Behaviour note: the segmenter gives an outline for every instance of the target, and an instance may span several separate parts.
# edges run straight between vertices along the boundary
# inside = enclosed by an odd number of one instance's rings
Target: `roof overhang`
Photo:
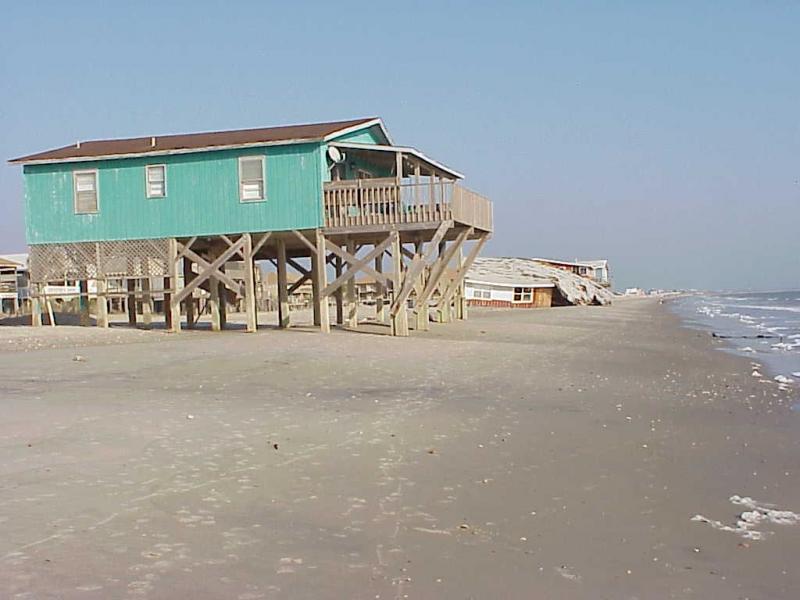
[[[463,179],[464,175],[457,171],[427,156],[415,148],[391,145],[382,145],[351,142],[340,142],[332,141],[329,145],[345,149],[352,149],[367,152],[396,153],[412,156],[432,169],[448,175],[456,179]]]
[[[100,155],[38,160],[13,159],[8,161],[9,164],[36,165],[45,164],[68,163],[143,157],[152,157],[198,153],[212,151],[235,149],[241,149],[272,146],[280,146],[323,141],[319,139],[299,138],[269,142],[256,142],[244,144],[217,145],[204,147],[149,151],[145,152]]]
[[[326,142],[350,133],[370,128],[377,125],[390,146],[395,144],[388,132],[381,118],[375,118],[370,121],[342,129],[332,133],[322,138],[322,141]]]
[[[31,158],[37,155],[24,156],[8,160],[8,164],[34,165],[83,162],[129,158],[166,156],[235,149],[241,149],[272,146],[281,146],[308,143],[323,143],[349,133],[367,129],[377,126],[389,144],[394,144],[382,120],[377,117],[362,122],[337,129],[323,136],[305,136],[266,141],[262,140],[243,143],[219,144],[173,148],[157,149],[134,152],[108,153],[82,155],[54,158]],[[158,140],[160,136],[155,136],[150,139]],[[65,147],[56,150],[63,150],[70,147]],[[215,132],[224,134],[229,132]]]

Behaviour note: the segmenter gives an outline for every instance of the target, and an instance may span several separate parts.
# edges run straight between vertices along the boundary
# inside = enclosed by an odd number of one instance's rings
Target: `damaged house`
[[[603,305],[611,303],[613,295],[609,289],[587,278],[567,270],[547,265],[535,259],[521,258],[501,258],[477,257],[465,278],[465,293],[469,306],[476,306],[518,308],[538,308],[568,305]]]

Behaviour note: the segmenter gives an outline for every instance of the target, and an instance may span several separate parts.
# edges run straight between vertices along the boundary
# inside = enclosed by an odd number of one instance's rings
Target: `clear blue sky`
[[[3,3],[0,24],[0,156],[6,158],[88,139],[237,128],[377,115],[383,117],[397,142],[415,146],[467,174],[467,185],[495,200],[496,233],[484,254],[497,255],[610,258],[616,286],[731,288],[800,288],[800,2],[525,2],[496,4],[457,2],[235,2],[96,3],[72,2]],[[0,251],[24,250],[20,168],[0,165]]]

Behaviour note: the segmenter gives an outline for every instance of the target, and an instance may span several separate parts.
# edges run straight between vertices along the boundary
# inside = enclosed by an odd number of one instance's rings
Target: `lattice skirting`
[[[30,247],[30,272],[32,282],[43,283],[50,281],[81,280],[103,278],[135,278],[169,276],[169,248],[168,239],[135,240],[54,244],[38,244]]]

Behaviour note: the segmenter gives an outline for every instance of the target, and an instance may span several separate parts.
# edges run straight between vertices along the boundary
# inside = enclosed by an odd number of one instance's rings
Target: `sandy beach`
[[[790,410],[798,392],[752,376],[749,361],[717,350],[724,342],[682,327],[666,307],[650,299],[623,301],[609,307],[573,307],[544,310],[471,310],[469,320],[400,338],[337,330],[327,337],[309,329],[181,333],[65,328],[0,328],[0,598],[178,598],[255,600],[261,598],[626,598],[795,598],[800,596],[800,526],[791,515],[800,511],[799,413]]]

